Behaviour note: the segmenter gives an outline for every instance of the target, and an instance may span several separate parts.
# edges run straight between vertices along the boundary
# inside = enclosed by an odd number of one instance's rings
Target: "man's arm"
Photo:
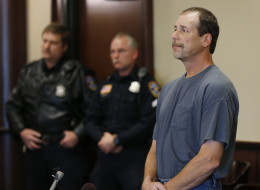
[[[180,173],[173,178],[167,183],[166,182],[165,187],[169,190],[183,190],[190,189],[199,185],[209,177],[215,170],[219,165],[223,152],[224,148],[224,144],[216,141],[208,140],[201,146],[201,148],[198,154],[184,167]]]
[[[145,166],[144,178],[142,186],[142,190],[166,190],[166,189],[160,182],[156,182],[157,180],[156,162],[156,142],[157,141],[153,140],[152,145],[148,154],[147,157],[146,161]]]
[[[21,131],[25,129],[26,128],[24,123],[23,114],[24,113],[23,108],[24,107],[23,102],[22,92],[23,86],[25,80],[25,76],[26,70],[23,68],[19,77],[18,83],[9,96],[8,100],[5,106],[6,116],[11,132],[15,134],[16,136],[20,136]]]

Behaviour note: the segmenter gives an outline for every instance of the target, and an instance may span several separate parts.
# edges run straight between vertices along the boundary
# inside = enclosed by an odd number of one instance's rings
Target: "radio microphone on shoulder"
[[[94,184],[90,183],[87,183],[83,185],[81,189],[82,190],[96,190],[96,188]]]
[[[57,171],[55,175],[55,177],[53,174],[54,179],[53,183],[50,189],[50,190],[54,190],[56,187],[56,186],[61,179],[63,178],[64,174],[63,172],[59,171]]]

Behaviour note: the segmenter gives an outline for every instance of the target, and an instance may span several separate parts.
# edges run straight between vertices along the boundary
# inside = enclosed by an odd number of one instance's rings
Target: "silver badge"
[[[55,95],[59,97],[64,97],[66,93],[66,91],[65,86],[61,85],[58,85],[56,88],[56,90]]]
[[[129,91],[133,93],[138,93],[140,90],[140,83],[137,81],[132,81],[130,87],[129,86]]]

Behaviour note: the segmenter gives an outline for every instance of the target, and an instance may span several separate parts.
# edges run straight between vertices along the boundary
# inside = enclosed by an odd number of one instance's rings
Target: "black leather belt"
[[[45,146],[49,146],[59,144],[60,141],[62,141],[60,140],[64,138],[64,134],[43,134],[42,137],[42,141]]]

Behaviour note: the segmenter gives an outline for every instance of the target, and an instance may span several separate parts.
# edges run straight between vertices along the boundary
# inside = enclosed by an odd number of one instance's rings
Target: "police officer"
[[[51,23],[43,30],[42,37],[42,59],[33,62],[27,65],[22,69],[17,86],[14,89],[6,105],[6,112],[10,128],[16,135],[20,136],[25,145],[26,179],[27,190],[44,190],[49,189],[53,181],[51,177],[54,168],[61,170],[64,174],[63,179],[58,184],[56,189],[69,190],[80,189],[82,185],[86,182],[88,175],[88,165],[86,159],[85,148],[82,143],[83,133],[82,117],[85,115],[90,95],[95,87],[93,84],[94,79],[89,76],[88,81],[91,85],[87,87],[84,74],[82,67],[77,61],[68,59],[65,55],[68,48],[69,36],[69,31],[62,25],[55,23]]]
[[[143,68],[138,69],[135,64],[138,55],[137,44],[135,39],[127,33],[118,33],[112,40],[110,48],[110,56],[114,67],[116,71],[103,82],[99,86],[93,97],[89,107],[86,123],[86,129],[89,135],[96,141],[98,146],[97,161],[89,180],[96,186],[98,190],[115,190],[119,189],[128,190],[141,189],[144,164],[149,147],[155,121],[155,113],[158,94],[159,96],[160,87],[151,75]]]

